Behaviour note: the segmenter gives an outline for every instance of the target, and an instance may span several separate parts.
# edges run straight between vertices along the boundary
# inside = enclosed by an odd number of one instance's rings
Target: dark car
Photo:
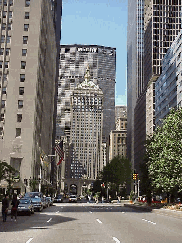
[[[63,195],[59,194],[61,195],[57,195],[54,199],[55,204],[56,203],[60,203],[63,202]]]
[[[27,198],[28,199],[24,198],[22,199],[20,199],[19,202],[20,202],[18,206],[17,211],[18,214],[23,213],[27,213],[29,216],[34,213],[34,206],[31,200]]]
[[[34,206],[34,210],[41,211],[43,210],[43,202],[41,198],[37,196],[33,197],[35,198],[31,198],[32,200],[32,202]]]

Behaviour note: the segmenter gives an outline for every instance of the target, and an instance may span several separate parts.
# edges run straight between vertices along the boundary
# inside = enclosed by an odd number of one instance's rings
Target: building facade
[[[145,151],[145,147],[144,147],[147,136],[153,133],[155,126],[155,82],[160,75],[161,71],[161,62],[165,54],[175,38],[178,34],[181,27],[181,19],[180,15],[181,9],[181,0],[174,1],[162,0],[144,0],[143,3],[143,22],[141,21],[144,30],[143,33],[143,42],[144,46],[143,57],[143,70],[142,89],[140,95],[137,90],[133,93],[137,94],[138,92],[136,103],[134,110],[134,135],[133,133],[134,141],[134,168],[140,175],[140,163],[142,163]],[[128,127],[130,126],[129,123],[130,118],[128,116]],[[128,142],[131,136],[128,133]]]
[[[143,72],[143,64],[144,44],[143,40],[144,22],[143,18],[144,16],[144,0],[128,0],[128,16],[127,39],[127,124],[128,122],[127,131],[127,156],[129,160],[130,160],[132,164],[132,168],[134,168],[134,162],[135,164],[134,155],[134,135],[135,131],[134,127],[135,113],[135,108],[137,99],[143,91],[144,87]]]
[[[182,78],[181,74],[182,60],[182,54],[181,56],[182,48],[181,49],[182,41],[182,32],[180,31],[174,42],[172,44],[168,51],[164,57],[162,64],[162,72],[160,76],[157,80],[155,84],[155,98],[156,102],[155,117],[155,125],[158,126],[162,124],[162,119],[163,119],[169,114],[170,108],[174,107],[174,108],[182,106]]]
[[[38,1],[22,0],[16,1],[10,0],[5,1],[0,1],[1,13],[1,25],[0,36],[1,34],[0,55],[0,108],[1,112],[0,133],[0,160],[5,161],[18,170],[17,176],[20,177],[19,181],[15,182],[13,186],[14,190],[16,189],[17,193],[31,190],[30,184],[31,180],[37,180],[41,178],[41,183],[46,184],[50,182],[51,165],[47,155],[51,154],[52,146],[53,122],[54,100],[56,92],[55,82],[56,78],[56,54],[57,56],[56,45],[55,28],[52,13],[52,5],[50,0],[36,0]]]
[[[79,179],[84,177],[95,180],[99,172],[103,167],[101,152],[102,137],[103,115],[103,93],[100,88],[91,81],[90,80],[90,71],[91,70],[87,69],[85,77],[85,81],[80,84],[75,88],[71,96],[71,122],[70,143],[72,144],[71,165],[71,178]]]
[[[114,118],[115,98],[115,84],[116,62],[116,49],[114,48],[95,45],[60,45],[60,68],[58,86],[57,114],[57,126],[56,135],[58,139],[66,138],[66,142],[69,142],[70,134],[71,117],[70,106],[70,98],[73,91],[77,84],[81,84],[84,80],[85,70],[89,64],[90,70],[90,80],[101,88],[104,96],[103,105],[103,125],[102,138],[105,143],[109,144],[109,135],[110,131],[114,128],[115,122]],[[108,146],[107,147],[107,161],[108,159]]]
[[[115,156],[119,155],[125,157],[127,156],[127,107],[125,106],[117,106],[115,107],[116,125],[115,123],[116,129],[111,131],[110,135],[110,139],[109,156],[109,160],[111,161]]]

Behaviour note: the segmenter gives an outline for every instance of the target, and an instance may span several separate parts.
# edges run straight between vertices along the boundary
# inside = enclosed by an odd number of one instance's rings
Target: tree
[[[160,191],[164,193],[170,194],[172,196],[176,192],[182,192],[182,108],[177,109],[172,109],[167,117],[163,121],[162,126],[158,126],[154,132],[153,135],[148,138],[146,142],[146,156],[148,160],[147,165],[148,167],[149,177],[151,180],[151,184],[155,192],[156,190]]]
[[[105,182],[106,184],[111,183],[113,187],[117,188],[116,189],[116,191],[117,193],[119,189],[119,185],[126,186],[127,183],[131,182],[131,165],[130,161],[126,158],[122,157],[118,155],[111,160],[111,162],[106,165],[101,173],[102,182]]]
[[[16,170],[10,165],[6,162],[1,162],[0,160],[0,181],[3,180],[7,181],[8,183],[8,194],[10,194],[10,190],[12,189],[12,185],[14,181],[14,177],[15,175],[18,171]]]

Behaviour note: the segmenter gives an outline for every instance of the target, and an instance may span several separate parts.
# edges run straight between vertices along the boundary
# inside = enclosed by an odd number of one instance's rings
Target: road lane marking
[[[120,242],[116,237],[112,237],[114,238],[112,239],[118,243],[120,243]]]
[[[124,214],[126,212],[121,212]]]
[[[91,213],[92,213],[92,211],[88,211]]]
[[[97,220],[101,225],[102,223],[98,218]]]
[[[53,219],[51,217],[47,222],[49,222]]]
[[[30,238],[26,243],[30,243],[33,239],[34,238]]]
[[[156,225],[156,223],[149,220],[143,219],[142,218],[143,221]]]

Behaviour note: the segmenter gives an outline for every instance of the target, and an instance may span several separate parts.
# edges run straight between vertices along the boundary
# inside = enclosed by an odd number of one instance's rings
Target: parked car
[[[46,197],[46,199],[49,203],[49,206],[52,206],[53,204],[53,199],[50,197]]]
[[[76,195],[70,195],[69,200],[69,202],[77,202],[77,198]]]
[[[43,201],[40,197],[36,196],[33,198],[32,197],[32,202],[34,206],[34,210],[41,211],[43,210]]]
[[[56,203],[60,203],[63,202],[63,196],[64,195],[61,194],[57,195],[54,199],[55,204]]]
[[[27,198],[23,198],[18,201],[20,202],[18,206],[17,211],[18,214],[23,213],[28,213],[29,216],[34,213],[34,206],[31,200]]]

